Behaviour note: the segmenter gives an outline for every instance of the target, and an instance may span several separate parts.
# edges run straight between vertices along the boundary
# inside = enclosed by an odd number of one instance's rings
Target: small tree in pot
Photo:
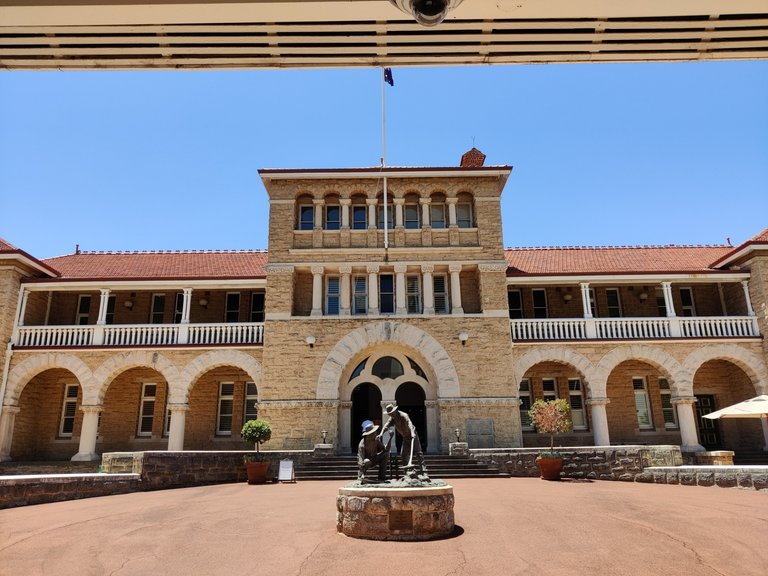
[[[255,446],[256,450],[256,454],[248,454],[244,456],[248,477],[248,483],[253,484],[266,482],[266,477],[269,466],[269,463],[260,452],[260,443],[270,441],[272,430],[270,424],[261,419],[247,421],[243,426],[241,430],[241,436],[245,442]]]
[[[569,403],[564,399],[537,400],[528,412],[532,423],[536,428],[538,432],[550,435],[550,451],[540,453],[536,460],[541,470],[541,478],[549,480],[559,480],[562,467],[562,456],[554,450],[554,435],[569,431],[571,427]]]

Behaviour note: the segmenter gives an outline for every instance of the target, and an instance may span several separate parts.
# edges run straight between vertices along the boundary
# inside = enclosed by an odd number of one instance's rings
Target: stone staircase
[[[470,458],[444,455],[425,455],[425,463],[429,477],[435,479],[493,477],[509,477],[505,474],[502,474],[498,468]],[[304,463],[297,463],[295,467],[295,476],[297,480],[353,480],[357,478],[357,456],[330,456],[314,458]],[[367,478],[375,479],[378,470],[377,467],[368,471]],[[393,473],[398,459],[393,457],[389,463]]]
[[[750,451],[740,450],[735,452],[734,457],[734,465],[760,465],[764,466],[768,465],[768,452],[760,450],[752,450]]]

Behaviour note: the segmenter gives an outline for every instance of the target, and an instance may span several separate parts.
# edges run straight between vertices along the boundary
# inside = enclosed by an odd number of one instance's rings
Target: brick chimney
[[[483,167],[486,155],[474,147],[463,155],[462,154],[460,166],[463,167]]]

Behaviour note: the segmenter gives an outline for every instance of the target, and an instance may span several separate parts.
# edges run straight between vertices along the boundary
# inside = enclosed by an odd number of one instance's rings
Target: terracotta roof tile
[[[18,248],[8,242],[2,238],[0,238],[0,251],[7,252],[5,251],[13,252],[18,251]]]
[[[265,278],[268,255],[265,251],[157,251],[155,252],[83,252],[43,260],[46,264],[60,271],[64,279],[94,279],[98,278],[129,279],[151,278],[155,279],[196,278],[228,279],[237,278]]]
[[[750,239],[749,242],[768,242],[768,228],[767,228],[762,231]]]
[[[507,248],[505,252],[509,275],[597,274],[632,273],[687,273],[713,271],[709,264],[728,253],[732,248],[728,246],[635,246],[631,247],[560,247],[538,248]]]

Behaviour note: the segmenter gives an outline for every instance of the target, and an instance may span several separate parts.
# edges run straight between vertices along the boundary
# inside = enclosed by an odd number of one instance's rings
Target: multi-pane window
[[[91,295],[79,295],[77,312],[76,319],[76,325],[87,325],[88,323],[91,303]]]
[[[692,288],[680,288],[681,308],[681,315],[685,317],[692,317],[696,315],[693,297]]]
[[[340,311],[340,281],[338,276],[326,276],[326,283],[325,313],[325,315],[339,315]]]
[[[443,203],[430,203],[430,217],[431,227],[437,229],[441,229],[446,228],[446,205]]]
[[[534,318],[547,318],[548,316],[546,290],[544,289],[532,289],[533,310]]]
[[[367,314],[368,303],[367,284],[367,277],[364,275],[355,275],[352,280],[352,314]]]
[[[608,316],[613,318],[622,316],[621,304],[620,300],[619,291],[617,288],[607,288],[606,290],[607,308]]]
[[[473,228],[473,222],[472,203],[462,203],[457,203],[456,207],[457,223],[459,228]]]
[[[300,205],[299,208],[298,222],[298,226],[297,226],[299,230],[312,230],[314,226],[314,207],[311,205]]]
[[[352,229],[357,230],[363,230],[367,228],[367,207],[364,205],[352,205]]]
[[[386,204],[386,210],[387,228],[392,230],[393,226],[393,209],[392,204]],[[378,208],[378,219],[377,226],[380,230],[384,228],[384,205],[380,205]]]
[[[154,414],[157,391],[157,385],[152,383],[144,383],[142,386],[142,392],[140,404],[139,422],[137,436],[151,436],[154,422]]]
[[[116,295],[109,295],[107,303],[107,310],[105,320],[106,324],[110,325],[114,323],[114,318],[116,302]]]
[[[644,377],[633,377],[632,381],[638,425],[640,429],[652,429],[653,427],[649,398],[646,381]]]
[[[167,437],[170,433],[170,430],[172,414],[171,410],[167,408],[167,403],[166,405],[165,416],[163,428],[163,436]]]
[[[65,387],[59,432],[59,436],[64,437],[71,437],[73,434],[76,411],[79,385],[75,384],[67,384]]]
[[[447,314],[449,311],[449,302],[447,284],[447,279],[445,275],[433,275],[433,282],[434,308],[436,314]]]
[[[176,293],[175,297],[174,314],[174,323],[181,323],[183,315],[184,295],[183,293]]]
[[[519,405],[521,424],[523,429],[531,430],[533,428],[530,416],[528,412],[531,408],[532,402],[531,384],[529,379],[523,379],[520,383],[519,397],[520,401],[520,407]]]
[[[581,379],[569,379],[568,382],[572,424],[574,430],[585,430],[587,427]]]
[[[341,205],[330,204],[325,206],[325,230],[339,230],[341,226]]]
[[[417,275],[408,275],[406,278],[406,298],[407,312],[411,314],[418,314],[422,313],[422,307],[421,290],[420,277]]]
[[[395,312],[394,276],[391,274],[381,274],[379,277],[379,301],[380,313],[385,314],[390,314]]]
[[[410,203],[406,203],[404,206],[404,227],[407,229],[416,229],[420,228],[420,212],[418,204]]]
[[[665,429],[674,429],[678,428],[677,416],[675,408],[672,402],[672,396],[670,386],[668,380],[665,378],[659,378],[659,385],[662,411],[664,420]]]
[[[231,436],[232,432],[234,397],[234,382],[221,382],[219,385],[219,392],[217,418],[217,427],[216,434],[220,436]]]
[[[250,322],[264,322],[265,318],[265,294],[262,292],[253,292],[251,295],[251,299]]]
[[[254,420],[258,418],[258,393],[256,385],[254,382],[246,382],[245,386],[246,390],[245,391],[244,416],[243,422],[246,422],[250,420]]]
[[[232,292],[226,294],[225,321],[229,323],[239,322],[240,308],[240,292]]]
[[[150,323],[155,324],[162,324],[164,319],[165,299],[165,294],[152,294],[152,305],[150,315]]]
[[[658,311],[658,315],[661,317],[667,317],[667,311],[666,302],[663,289],[659,287],[655,289],[656,304]]]
[[[523,317],[522,300],[521,291],[518,289],[508,290],[508,297],[509,319],[522,319]]]
[[[597,318],[598,316],[597,301],[594,288],[589,288],[589,298],[590,310],[592,317]]]
[[[548,401],[555,400],[557,397],[557,387],[556,380],[551,378],[545,378],[542,380],[543,396],[543,400]]]

